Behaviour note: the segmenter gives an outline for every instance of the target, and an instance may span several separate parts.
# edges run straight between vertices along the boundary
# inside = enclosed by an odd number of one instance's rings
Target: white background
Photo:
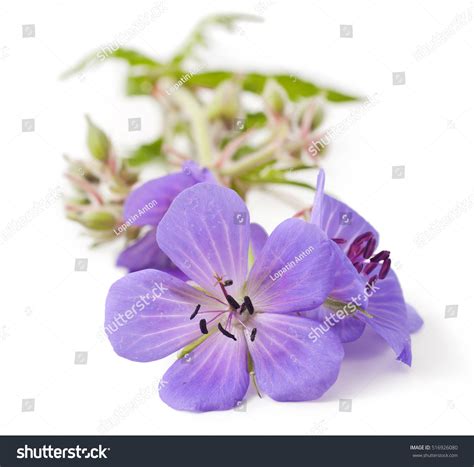
[[[263,24],[243,24],[240,34],[215,33],[211,50],[204,56],[210,67],[230,66],[243,70],[259,69],[293,73],[360,95],[380,95],[380,102],[334,142],[324,165],[327,171],[327,188],[366,216],[381,233],[382,247],[390,249],[408,301],[417,307],[426,324],[413,338],[413,365],[410,369],[395,361],[392,351],[376,338],[370,348],[361,341],[350,345],[337,383],[318,401],[307,403],[278,403],[252,394],[244,411],[197,414],[174,411],[161,402],[156,390],[158,381],[175,357],[143,365],[117,357],[108,342],[100,339],[105,298],[109,285],[123,273],[112,265],[120,244],[93,251],[78,225],[65,221],[60,200],[39,211],[9,240],[0,246],[1,283],[0,292],[0,433],[9,434],[345,434],[473,434],[472,372],[473,342],[473,170],[474,76],[472,62],[474,43],[472,20],[458,29],[421,61],[415,58],[416,49],[448,29],[457,16],[473,6],[466,2],[424,1],[165,1],[166,12],[126,45],[163,59],[174,50],[198,19],[210,13],[236,11],[263,15]],[[125,64],[108,63],[66,81],[58,81],[59,74],[102,44],[110,43],[153,5],[152,1],[12,1],[2,1],[0,8],[0,214],[0,231],[25,214],[57,186],[64,187],[62,153],[78,157],[86,156],[84,113],[89,113],[111,136],[120,153],[156,136],[160,118],[156,107],[147,97],[124,98],[123,91]],[[253,193],[249,201],[253,218],[270,229],[311,201],[309,191],[279,190],[281,202],[266,193]],[[338,123],[358,106],[343,105],[329,108],[329,122]],[[143,131],[128,133],[127,118],[140,116]],[[340,24],[353,24],[354,38],[339,38]],[[392,86],[392,72],[405,71],[406,85]],[[406,179],[392,180],[392,166],[405,165]],[[35,118],[35,132],[21,133],[21,120]],[[74,272],[75,258],[88,258],[88,272]],[[88,365],[74,365],[75,351],[88,351]],[[352,413],[338,412],[340,399],[352,399]],[[23,24],[35,24],[35,38],[22,38]],[[458,318],[444,318],[446,305],[458,305]],[[35,398],[35,411],[22,412],[22,399]],[[424,232],[431,240],[419,248],[416,240]]]

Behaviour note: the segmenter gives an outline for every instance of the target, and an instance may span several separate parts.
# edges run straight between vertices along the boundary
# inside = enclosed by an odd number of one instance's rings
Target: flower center
[[[251,342],[254,342],[257,332],[257,328],[250,329],[245,323],[256,310],[249,296],[244,296],[243,302],[239,303],[235,298],[228,293],[226,287],[233,285],[232,279],[224,280],[222,276],[215,274],[216,283],[220,288],[228,305],[228,309],[224,310],[206,311],[200,311],[202,305],[198,304],[190,317],[192,321],[198,314],[202,315],[211,313],[215,315],[211,319],[201,318],[199,322],[200,331],[204,334],[209,334],[208,325],[218,319],[217,329],[225,336],[233,340],[237,340],[236,336],[232,333],[233,327],[238,328],[242,328],[249,334]],[[217,300],[224,305],[225,301]]]
[[[347,252],[347,256],[359,274],[364,274],[367,278],[366,288],[372,286],[377,280],[381,280],[385,278],[390,270],[391,265],[390,252],[386,250],[375,253],[376,240],[372,232],[368,231],[358,236],[350,245]],[[338,244],[344,244],[348,242],[342,238],[333,238],[332,240]]]

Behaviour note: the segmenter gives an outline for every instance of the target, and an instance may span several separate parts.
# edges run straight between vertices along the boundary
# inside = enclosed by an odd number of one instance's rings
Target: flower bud
[[[239,113],[240,108],[239,95],[239,86],[234,82],[229,80],[221,83],[216,89],[213,97],[207,108],[208,116],[211,119],[223,118],[229,120],[236,117]]]
[[[88,116],[86,116],[88,126],[87,143],[89,150],[93,157],[102,162],[104,162],[108,160],[111,145],[108,137],[100,128],[96,126]]]
[[[299,125],[302,125],[307,118],[309,113],[311,119],[310,122],[309,131],[313,131],[320,126],[324,118],[325,114],[324,115],[323,101],[319,99],[314,99],[302,102],[297,115],[298,115],[297,120]]]
[[[288,101],[288,96],[284,88],[273,79],[269,79],[266,83],[262,95],[263,99],[266,104],[272,112],[278,115],[282,114],[286,104]]]
[[[89,212],[84,214],[81,221],[83,225],[90,229],[95,230],[99,230],[103,231],[106,230],[110,230],[114,228],[117,222],[116,217],[112,213],[105,211],[98,211],[94,212]]]

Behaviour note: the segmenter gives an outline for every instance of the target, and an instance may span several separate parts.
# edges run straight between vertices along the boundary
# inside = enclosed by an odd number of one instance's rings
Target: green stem
[[[209,167],[212,162],[211,144],[208,125],[208,121],[205,113],[202,107],[198,101],[189,90],[182,87],[173,93],[172,97],[183,110],[190,117],[193,138],[197,147],[198,159],[201,166]]]
[[[221,173],[222,175],[233,176],[241,175],[272,160],[275,152],[279,148],[281,143],[288,131],[287,125],[282,125],[277,130],[275,140],[259,150],[246,156],[239,161],[222,168]]]

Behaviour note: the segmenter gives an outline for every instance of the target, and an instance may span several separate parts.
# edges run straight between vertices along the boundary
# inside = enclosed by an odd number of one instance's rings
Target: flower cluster
[[[159,110],[162,124],[154,138],[119,157],[113,148],[111,138],[88,117],[87,144],[91,157],[82,161],[70,158],[66,175],[74,193],[66,202],[68,218],[82,224],[96,244],[123,238],[129,243],[142,236],[144,241],[134,249],[142,248],[152,236],[144,237],[149,229],[135,223],[134,228],[129,228],[129,213],[124,201],[130,190],[138,180],[144,180],[143,173],[156,167],[162,172],[171,173],[193,161],[212,170],[219,183],[236,190],[243,198],[253,187],[272,184],[285,184],[313,188],[292,175],[318,166],[328,144],[320,144],[328,130],[323,124],[327,105],[355,101],[359,98],[314,83],[295,75],[236,70],[208,69],[196,56],[198,51],[208,45],[211,28],[220,27],[233,31],[240,21],[259,21],[259,18],[247,15],[215,15],[201,21],[184,44],[170,59],[162,61],[133,50],[120,47],[105,55],[101,51],[88,57],[64,75],[82,74],[90,67],[114,59],[124,61],[128,67],[126,94],[130,96],[142,95],[148,97]],[[192,184],[192,177],[183,177],[174,174],[165,183],[182,183],[183,178]],[[164,258],[157,254],[150,261],[155,264]],[[128,267],[128,259],[126,255],[118,262]]]
[[[182,349],[180,356],[163,377],[159,392],[162,400],[175,409],[194,411],[226,410],[236,406],[244,399],[252,380],[258,391],[278,401],[303,401],[318,399],[335,383],[344,357],[344,343],[360,338],[366,326],[371,327],[394,350],[396,358],[410,366],[412,357],[410,335],[422,325],[421,317],[406,303],[387,250],[378,251],[379,236],[376,230],[351,208],[324,193],[324,172],[320,171],[315,199],[309,220],[294,218],[283,220],[268,237],[262,226],[250,222],[250,215],[244,202],[234,190],[219,185],[207,170],[189,164],[179,173],[149,182],[130,194],[126,202],[126,212],[154,199],[158,200],[157,208],[138,218],[140,223],[152,226],[146,236],[121,255],[134,271],[112,285],[106,301],[105,328],[116,354],[134,361],[147,362],[163,358]],[[351,213],[351,223],[340,222],[340,213]],[[160,284],[160,294],[151,292]]]

